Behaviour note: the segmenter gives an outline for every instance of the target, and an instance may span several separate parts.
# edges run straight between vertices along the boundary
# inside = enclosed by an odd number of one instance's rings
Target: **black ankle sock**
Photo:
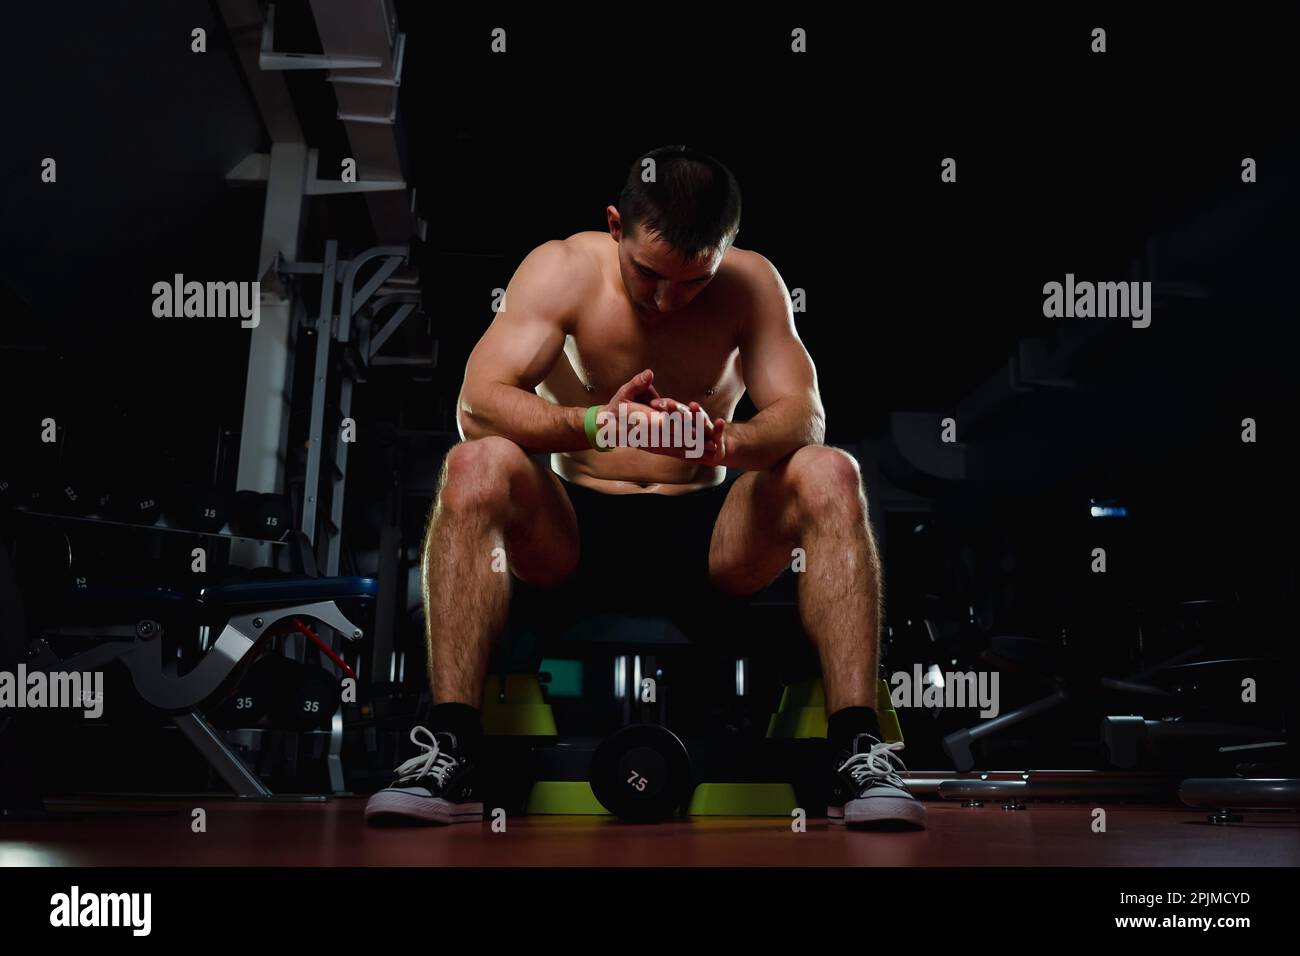
[[[435,734],[445,732],[453,734],[457,740],[458,748],[466,752],[476,751],[483,735],[482,717],[479,709],[463,703],[444,703],[435,705],[430,709],[427,726],[429,730]]]
[[[851,750],[855,736],[861,734],[869,734],[877,739],[881,739],[881,733],[876,714],[873,708],[863,706],[843,708],[830,715],[828,721],[827,738],[836,750]]]

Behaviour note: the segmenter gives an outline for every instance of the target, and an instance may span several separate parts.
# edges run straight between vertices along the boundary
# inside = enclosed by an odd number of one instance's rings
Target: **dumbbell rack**
[[[348,445],[336,432],[328,462],[328,477],[323,477],[327,461],[326,412],[337,412],[340,421],[351,416],[354,384],[364,381],[367,370],[380,365],[433,366],[436,362],[436,351],[430,356],[380,356],[380,351],[421,303],[417,277],[395,275],[399,268],[409,263],[409,246],[377,246],[342,261],[338,256],[338,240],[326,240],[322,262],[287,262],[277,257],[271,268],[286,284],[301,276],[321,276],[319,316],[300,320],[304,329],[315,338],[305,484],[300,527],[317,548],[318,563],[327,577],[339,574]],[[337,377],[337,404],[328,403],[331,373]],[[331,364],[331,346],[338,346],[339,361]],[[329,514],[320,512],[328,488]],[[378,317],[393,306],[392,314],[381,325]],[[363,281],[360,273],[373,264],[377,265]]]
[[[437,340],[433,339],[428,355],[399,355],[385,348],[411,316],[420,314],[421,295],[418,277],[398,270],[410,264],[409,245],[381,245],[362,251],[350,259],[340,259],[338,240],[326,240],[321,261],[286,261],[277,255],[270,270],[287,289],[307,277],[320,276],[319,313],[315,318],[300,317],[299,326],[314,339],[310,417],[300,527],[316,550],[317,564],[324,576],[340,574],[343,517],[349,448],[334,423],[351,416],[355,383],[364,382],[369,370],[387,365],[426,370],[437,366]],[[398,611],[396,567],[380,567],[381,589],[376,610],[374,661],[376,668],[389,654]],[[388,546],[380,553],[390,558],[395,547]],[[331,404],[331,382],[335,385],[336,399]],[[300,304],[304,297],[295,294],[295,302]]]
[[[176,676],[163,657],[162,627],[158,622],[144,621],[132,628],[134,640],[104,642],[67,659],[60,658],[46,639],[35,641],[28,655],[33,671],[93,671],[113,662],[124,664],[139,695],[147,703],[168,713],[172,722],[238,797],[266,799],[274,795],[237,754],[232,742],[208,721],[199,706],[229,680],[236,667],[279,622],[298,617],[318,620],[348,640],[359,640],[363,632],[344,615],[334,599],[288,603],[282,598],[273,602],[245,600],[240,609],[234,609],[220,634],[196,666],[183,676]],[[342,708],[333,714],[327,760],[332,790],[340,794],[344,789],[340,751],[342,740]]]
[[[241,535],[229,530],[229,525],[220,531],[208,532],[171,526],[163,516],[153,525],[117,521],[100,517],[68,515],[58,513],[15,509],[13,514],[38,519],[56,525],[65,523],[71,525],[113,527],[149,532],[154,531],[229,540],[249,540],[247,535]],[[256,539],[258,543],[274,546],[282,546],[288,544],[288,540]]]

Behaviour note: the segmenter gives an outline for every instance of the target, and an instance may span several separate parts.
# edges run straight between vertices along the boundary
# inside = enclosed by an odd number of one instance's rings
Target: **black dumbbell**
[[[85,546],[77,547],[73,546],[69,553],[69,569],[66,577],[69,589],[83,595],[101,593],[100,589],[106,585],[120,583],[114,580],[111,570],[121,567],[120,563],[105,562],[102,555],[93,549]]]
[[[63,532],[41,528],[18,535],[12,543],[12,558],[16,577],[25,600],[33,605],[58,602],[74,568],[74,549],[69,536]]]
[[[280,540],[292,529],[291,512],[287,499],[281,495],[248,491],[238,491],[235,496],[231,528],[237,535],[266,540]]]
[[[51,482],[43,495],[47,510],[59,514],[83,517],[100,514],[105,510],[110,508],[108,491],[98,487],[93,480],[80,475],[64,472]]]
[[[98,484],[91,487],[91,499],[90,514],[101,518],[106,517],[111,508],[112,493],[109,489]]]
[[[292,529],[292,517],[289,502],[284,496],[273,494],[262,494],[260,506],[256,509],[256,520],[258,527],[263,529],[262,537],[272,540],[282,540]]]
[[[81,516],[90,514],[90,497],[73,476],[63,475],[52,481],[50,490],[45,496],[49,503],[49,510],[62,514]]]
[[[30,433],[19,439],[5,442],[4,455],[15,467],[7,476],[14,506],[33,512],[58,513],[58,503],[52,492],[57,488],[60,469],[61,443],[65,433],[61,427],[55,430],[59,440],[53,442],[39,441]]]
[[[6,471],[0,473],[0,512],[15,508],[24,503],[24,490],[21,481],[15,473]]]
[[[693,790],[689,753],[679,737],[663,726],[648,724],[626,726],[600,743],[592,757],[590,779],[593,794],[606,809],[626,822],[639,823],[658,822],[676,813],[685,805]]]
[[[284,668],[282,686],[277,695],[272,714],[273,725],[279,729],[301,731],[328,730],[341,698],[341,682],[319,666],[285,660],[291,666]]]
[[[48,491],[52,483],[48,478],[30,480],[23,484],[19,485],[15,502],[16,506],[31,512],[48,513],[52,511],[49,501],[50,497]]]
[[[230,520],[233,506],[233,496],[226,490],[198,484],[188,484],[182,486],[169,496],[165,504],[164,510],[168,523],[173,527],[209,533],[220,531]]]
[[[102,477],[107,465],[115,461],[115,451],[110,442],[111,430],[106,423],[92,419],[80,419],[61,429],[57,468],[53,469],[44,497],[47,510],[61,514],[83,517],[91,515],[103,515],[103,511],[109,507],[108,492]]]
[[[256,727],[261,719],[272,712],[285,685],[285,670],[292,663],[279,653],[267,652],[252,662],[208,711],[209,719],[214,726],[226,729]]]
[[[114,480],[102,509],[102,517],[127,524],[151,526],[157,522],[162,513],[160,497],[148,480],[129,477]]]
[[[3,425],[0,425],[0,513],[24,505],[23,496],[26,484],[25,477],[26,465],[24,444]]]
[[[146,487],[135,486],[119,494],[112,495],[109,504],[110,510],[118,509],[124,521],[137,525],[150,526],[155,525],[161,515],[161,507],[158,496],[154,490]]]

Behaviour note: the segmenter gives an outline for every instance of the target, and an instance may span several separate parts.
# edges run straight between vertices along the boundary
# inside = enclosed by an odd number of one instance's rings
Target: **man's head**
[[[738,184],[729,170],[716,159],[682,145],[657,148],[634,161],[616,206],[607,208],[610,234],[619,244],[619,263],[624,285],[633,302],[649,312],[669,312],[682,308],[700,293],[716,272],[739,229],[741,198]]]

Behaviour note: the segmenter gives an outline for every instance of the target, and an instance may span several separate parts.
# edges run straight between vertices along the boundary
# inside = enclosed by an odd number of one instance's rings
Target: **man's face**
[[[620,271],[625,288],[630,298],[641,310],[654,314],[675,312],[687,306],[710,282],[721,264],[724,250],[718,250],[700,259],[684,260],[672,246],[638,228],[629,233],[620,229],[610,231],[619,244]]]

